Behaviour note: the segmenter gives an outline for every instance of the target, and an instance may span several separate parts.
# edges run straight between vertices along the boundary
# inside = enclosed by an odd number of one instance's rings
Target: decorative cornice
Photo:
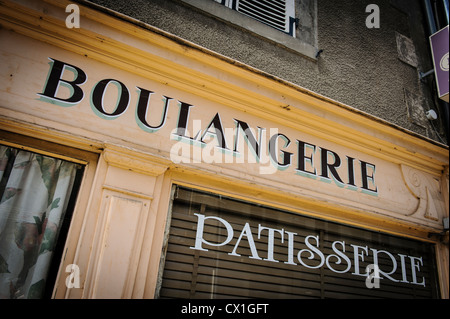
[[[106,144],[103,152],[103,156],[106,162],[110,165],[124,169],[133,171],[152,176],[158,176],[164,173],[169,168],[170,162],[142,152],[138,150],[111,144]]]

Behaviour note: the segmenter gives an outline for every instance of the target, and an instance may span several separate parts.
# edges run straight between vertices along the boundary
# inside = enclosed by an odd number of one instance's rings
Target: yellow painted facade
[[[441,296],[448,299],[449,284],[448,233],[444,239],[429,234],[443,231],[442,220],[449,215],[448,147],[393,125],[367,114],[202,48],[159,30],[116,13],[101,12],[82,6],[80,29],[68,29],[65,24],[67,1],[47,0],[38,4],[34,1],[8,0],[0,2],[0,123],[2,144],[32,150],[87,165],[80,189],[54,291],[54,298],[154,298],[173,184],[183,185],[328,220],[435,243]],[[282,169],[261,158],[257,160],[250,154],[240,163],[234,153],[221,153],[215,162],[208,155],[211,149],[195,145],[207,130],[217,113],[224,128],[235,128],[237,120],[247,123],[260,136],[269,133],[260,143],[267,146],[269,137],[281,132],[290,142],[290,146],[282,146],[282,139],[278,139],[278,148],[292,154],[289,167]],[[73,65],[86,73],[86,80],[78,86],[83,92],[82,101],[70,104],[46,98],[44,92],[56,60],[65,65],[61,78],[69,83],[79,76]],[[79,265],[82,285],[80,289],[66,288],[64,271],[69,264]],[[174,130],[180,122],[183,103],[190,105],[185,136],[191,138],[192,145],[174,137]],[[139,98],[144,90],[150,91],[149,108],[146,124],[138,116]],[[327,179],[318,175],[322,166],[337,156],[343,161]],[[120,93],[119,80],[129,91],[126,109],[113,116]],[[104,79],[112,79],[104,90],[101,102],[93,102],[94,91]],[[58,96],[69,96],[75,88],[58,81]],[[168,105],[164,124],[160,128],[150,129],[161,123],[164,102]],[[235,133],[226,136],[229,150],[237,138]],[[189,151],[174,161],[173,149]],[[299,172],[300,161],[305,164],[307,173]],[[350,164],[354,172],[353,180],[347,171]],[[302,158],[299,154],[300,149],[307,152]]]

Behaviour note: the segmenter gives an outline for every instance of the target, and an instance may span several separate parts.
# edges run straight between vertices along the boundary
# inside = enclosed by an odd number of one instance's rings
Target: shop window
[[[168,238],[160,269],[160,284],[155,294],[161,298],[366,298],[439,298],[434,244],[404,238],[292,213],[183,187],[175,186],[169,223]],[[373,271],[376,265],[378,273],[369,273],[365,270]],[[375,277],[379,280],[376,286]]]
[[[65,241],[74,205],[84,168],[82,165],[18,148],[0,145],[0,299],[36,299],[50,296],[53,288]]]

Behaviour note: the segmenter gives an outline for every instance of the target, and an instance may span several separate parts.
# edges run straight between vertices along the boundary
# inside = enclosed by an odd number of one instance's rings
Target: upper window
[[[276,29],[284,32],[294,37],[295,37],[295,9],[294,0],[220,0],[213,0],[219,3],[259,21]]]
[[[303,55],[312,59],[316,59],[317,47],[317,5],[316,0],[207,0],[182,0],[182,1],[203,11],[219,19],[274,43],[295,52]]]

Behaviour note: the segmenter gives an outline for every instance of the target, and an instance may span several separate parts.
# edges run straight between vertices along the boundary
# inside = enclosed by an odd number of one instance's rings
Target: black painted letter
[[[64,106],[77,104],[83,99],[84,95],[82,90],[79,85],[81,85],[86,81],[87,77],[85,73],[79,68],[73,65],[69,64],[50,58],[51,62],[51,67],[43,93],[38,93],[42,98],[49,99],[53,101],[61,102]],[[58,89],[62,83],[66,88],[68,85],[71,92],[71,96],[67,98],[56,97]],[[70,68],[75,76],[74,80],[71,81],[62,79],[64,72],[68,68]]]
[[[125,112],[128,106],[129,102],[129,92],[126,86],[121,82],[117,80],[113,79],[104,79],[97,83],[93,90],[92,95],[92,105],[95,113],[101,117],[107,119],[113,119],[119,116]],[[107,87],[109,83],[117,84],[119,91],[119,100],[113,112],[109,113],[105,110],[103,100],[104,94]]]

